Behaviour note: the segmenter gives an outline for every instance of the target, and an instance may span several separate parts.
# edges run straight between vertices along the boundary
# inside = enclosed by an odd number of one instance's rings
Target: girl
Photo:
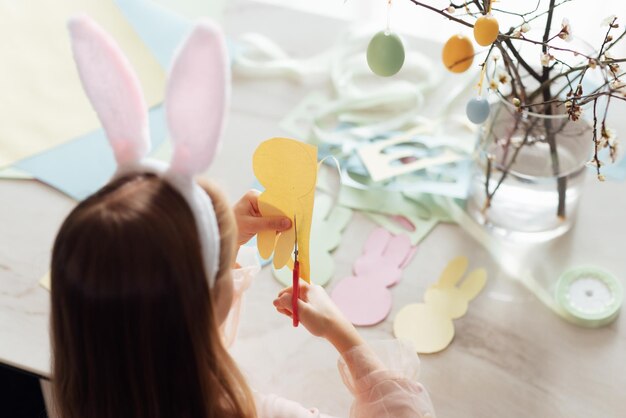
[[[247,194],[231,211],[221,193],[211,184],[194,182],[193,176],[208,169],[217,147],[226,106],[228,79],[223,38],[218,30],[206,22],[197,26],[179,53],[169,79],[166,96],[168,123],[175,150],[169,167],[144,159],[149,146],[146,112],[138,82],[113,40],[85,16],[70,21],[73,50],[81,79],[111,143],[119,169],[107,185],[78,205],[63,222],[54,245],[51,270],[53,381],[56,411],[61,418],[126,418],[191,417],[195,418],[324,417],[316,409],[306,409],[294,402],[252,392],[224,346],[222,332],[225,323],[236,323],[230,310],[234,300],[238,300],[254,269],[245,265],[243,248],[236,264],[237,247],[263,229],[282,231],[291,227],[288,219],[260,217],[254,192]],[[355,399],[351,413],[352,417],[411,417],[432,416],[432,407],[426,390],[414,380],[419,362],[411,348],[392,342],[387,351],[404,368],[390,371],[376,356],[332,303],[322,288],[302,283],[299,305],[300,321],[312,334],[327,339],[341,353],[340,370]],[[281,291],[274,303],[278,312],[291,316],[291,288]]]

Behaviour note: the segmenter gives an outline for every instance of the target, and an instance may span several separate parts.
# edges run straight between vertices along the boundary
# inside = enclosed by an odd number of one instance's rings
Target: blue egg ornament
[[[374,73],[380,76],[387,77],[394,75],[402,68],[405,58],[405,52],[403,44],[399,36],[393,32],[383,31],[379,31],[371,40],[367,49],[367,61],[370,68]]]
[[[468,118],[472,123],[477,124],[481,124],[486,121],[490,113],[490,108],[489,103],[486,98],[481,97],[477,97],[471,99],[466,106],[466,113]]]

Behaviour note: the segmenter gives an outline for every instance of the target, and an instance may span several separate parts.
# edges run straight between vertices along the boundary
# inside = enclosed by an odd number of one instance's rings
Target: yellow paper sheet
[[[0,114],[2,118],[0,125],[0,167],[7,166],[19,160],[48,149],[99,128],[100,124],[82,88],[72,56],[66,19],[77,13],[85,12],[97,21],[117,41],[137,72],[149,107],[162,101],[165,80],[164,71],[123,16],[113,0],[0,0],[0,47],[3,57],[0,73]]]
[[[287,216],[293,221],[295,216],[297,222],[297,231],[300,268],[300,277],[310,283],[310,251],[309,247],[317,170],[317,147],[294,140],[283,138],[273,138],[260,144],[253,157],[253,167],[255,175],[266,190],[259,196],[259,208],[263,216]],[[288,264],[294,247],[295,232],[293,228],[280,234],[276,235],[274,231],[259,232],[257,240],[259,252],[263,258],[268,258],[274,252],[274,268],[279,269]]]
[[[42,278],[41,280],[40,278],[39,284],[47,290],[50,291],[51,289],[51,283],[50,272],[47,272]]]

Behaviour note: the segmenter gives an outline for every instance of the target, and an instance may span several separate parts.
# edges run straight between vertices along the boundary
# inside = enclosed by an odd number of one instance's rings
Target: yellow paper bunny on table
[[[398,338],[410,340],[414,345],[418,353],[434,353],[445,349],[450,343],[454,336],[454,329],[453,320],[462,317],[467,311],[469,302],[477,296],[486,284],[487,276],[485,269],[481,268],[474,270],[461,282],[468,265],[468,259],[464,257],[457,257],[449,262],[441,274],[439,280],[428,289],[424,296],[424,303],[409,304],[398,313],[394,321],[394,335]]]
[[[292,225],[297,224],[297,235],[301,278],[310,283],[309,245],[317,171],[317,147],[288,138],[272,138],[260,144],[253,156],[253,168],[255,176],[266,189],[258,198],[259,210],[263,216],[286,216],[292,220]],[[287,265],[293,266],[291,256],[294,248],[295,232],[294,227],[277,235],[274,231],[265,231],[258,234],[257,245],[261,257],[268,258],[274,253],[273,264],[277,270]]]

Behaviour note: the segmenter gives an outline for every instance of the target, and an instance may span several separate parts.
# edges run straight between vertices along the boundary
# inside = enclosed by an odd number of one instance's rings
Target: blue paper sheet
[[[191,28],[192,22],[185,18],[149,0],[115,0],[118,6],[126,18],[133,27],[139,36],[155,56],[163,68],[168,69],[180,42]]]
[[[191,29],[194,22],[172,11],[161,6],[150,0],[115,0],[123,14],[133,27],[139,36],[155,56],[164,69],[168,70],[180,43]],[[237,52],[237,46],[227,38],[227,46],[231,59]]]
[[[75,199],[81,200],[96,191],[108,181],[114,172],[116,166],[112,151],[102,129],[43,153],[18,162],[15,167],[32,174],[41,181],[57,189]],[[150,127],[153,150],[157,148],[167,137],[163,108],[159,106],[149,112]]]

